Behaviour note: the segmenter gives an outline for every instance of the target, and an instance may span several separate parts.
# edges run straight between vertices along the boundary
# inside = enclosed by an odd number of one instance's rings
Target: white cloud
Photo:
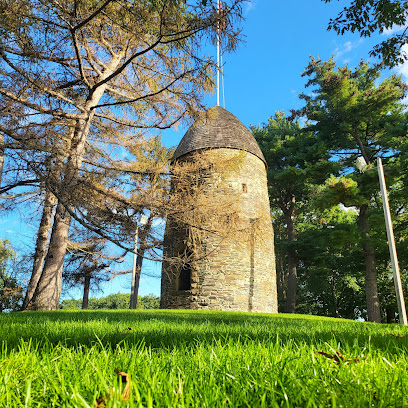
[[[382,35],[388,35],[386,36],[392,35],[403,30],[407,28],[407,26],[403,26],[397,25],[394,24],[391,28],[386,28],[382,33]]]
[[[398,65],[395,69],[396,72],[402,76],[404,81],[408,81],[408,61],[406,62]],[[401,48],[402,52],[408,55],[408,44],[404,44]]]
[[[254,9],[256,8],[258,0],[247,0],[247,1],[244,5],[244,14],[245,16]]]
[[[357,41],[353,41],[355,42],[349,41],[345,42],[341,47],[337,47],[334,51],[335,57],[337,59],[342,55],[348,53],[359,46],[362,42],[364,40],[360,39]]]

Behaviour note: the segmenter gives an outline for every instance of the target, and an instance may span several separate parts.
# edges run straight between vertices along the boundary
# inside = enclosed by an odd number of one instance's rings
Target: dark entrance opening
[[[191,265],[188,263],[181,268],[178,281],[178,290],[182,291],[191,290]]]
[[[186,257],[186,261],[182,266],[180,269],[178,280],[178,290],[181,291],[186,291],[191,290],[191,280],[192,268],[191,261],[192,255],[191,251],[187,251],[184,256]]]

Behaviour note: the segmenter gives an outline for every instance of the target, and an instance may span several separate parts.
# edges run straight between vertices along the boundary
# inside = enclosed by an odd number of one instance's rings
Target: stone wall
[[[205,177],[206,188],[214,193],[214,200],[225,201],[226,197],[233,198],[231,204],[236,210],[232,228],[226,233],[226,228],[220,228],[221,233],[205,232],[218,229],[216,223],[221,223],[219,214],[209,215],[203,225],[203,229],[197,232],[199,239],[192,243],[190,227],[177,225],[169,219],[166,228],[164,246],[164,256],[170,260],[163,262],[161,296],[161,308],[172,308],[227,310],[277,313],[277,299],[275,261],[272,224],[270,214],[265,165],[258,157],[248,152],[225,148],[202,150],[201,155],[205,162],[236,161],[236,166],[223,172],[215,171]],[[190,290],[179,290],[179,280],[180,264],[172,264],[171,260],[183,253],[188,253],[191,258],[189,265],[191,272]],[[183,157],[183,161],[191,159],[191,154]]]

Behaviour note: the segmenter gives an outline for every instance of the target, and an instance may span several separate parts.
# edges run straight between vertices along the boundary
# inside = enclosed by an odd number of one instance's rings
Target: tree
[[[87,231],[82,231],[76,227],[72,236],[76,240],[71,240],[68,245],[68,255],[65,260],[63,275],[63,281],[66,286],[74,287],[79,284],[83,286],[83,296],[81,308],[88,309],[89,301],[89,293],[92,286],[98,288],[103,281],[107,281],[112,277],[109,269],[114,262],[120,262],[124,259],[120,256],[114,257],[108,255],[107,241],[102,239],[98,236],[94,236]]]
[[[178,0],[156,1],[142,1],[110,0],[94,2],[69,0],[63,3],[53,0],[45,2],[38,0],[2,0],[0,27],[2,33],[0,74],[2,79],[0,93],[5,100],[9,111],[19,112],[15,118],[10,115],[1,124],[0,131],[7,138],[6,143],[11,148],[18,148],[30,171],[46,183],[46,187],[58,200],[47,255],[31,304],[32,309],[57,309],[60,294],[63,262],[68,242],[68,235],[71,218],[81,221],[94,231],[106,237],[104,227],[85,220],[92,211],[78,211],[78,207],[85,202],[81,194],[86,191],[88,199],[92,190],[118,200],[93,179],[93,184],[87,182],[87,176],[98,168],[114,175],[116,163],[110,158],[108,146],[116,146],[124,137],[124,130],[130,130],[126,137],[136,139],[140,130],[167,128],[182,119],[195,115],[202,107],[200,100],[204,92],[213,89],[211,73],[215,63],[200,56],[200,41],[203,36],[214,37],[221,19],[229,20],[221,34],[227,50],[235,49],[237,36],[232,23],[240,17],[240,0],[231,0],[221,16],[207,1],[187,2]],[[63,158],[56,171],[57,180],[45,176],[44,157]],[[86,163],[86,154],[93,158],[92,163]],[[34,181],[24,180],[25,186]],[[17,179],[16,186],[22,185]]]
[[[46,190],[44,193],[44,200],[42,206],[42,214],[38,231],[31,275],[29,283],[21,310],[25,310],[31,302],[33,296],[42,272],[43,267],[46,254],[47,254],[47,248],[50,230],[52,223],[52,217],[56,202],[56,198],[50,191]]]
[[[376,45],[370,53],[371,56],[381,56],[384,63],[389,66],[397,65],[406,61],[408,57],[402,47],[408,42],[407,27],[407,17],[408,1],[404,0],[353,0],[350,5],[342,10],[335,19],[331,19],[328,28],[334,30],[339,34],[343,35],[346,31],[359,32],[361,37],[369,37],[375,32],[381,34],[386,30],[395,28],[395,26],[400,26],[400,30],[393,34],[387,39]],[[334,0],[322,0],[327,3]]]
[[[270,118],[268,123],[260,127],[253,127],[252,131],[265,157],[268,167],[267,173],[269,193],[272,209],[281,211],[284,217],[287,237],[286,252],[288,268],[285,306],[283,311],[294,314],[296,305],[297,274],[296,267],[297,263],[295,219],[301,212],[303,208],[312,195],[316,186],[324,181],[329,174],[335,171],[335,163],[328,161],[329,153],[325,145],[315,133],[302,129],[298,121],[288,119],[282,112],[277,112],[274,117]]]
[[[334,178],[328,180],[326,187],[337,197],[332,201],[340,200],[345,206],[355,206],[359,212],[358,221],[365,264],[365,285],[368,317],[370,321],[381,322],[381,316],[377,282],[376,249],[371,234],[370,218],[376,210],[374,205],[379,189],[376,173],[368,171],[361,174],[355,171],[354,162],[359,155],[363,156],[368,166],[372,167],[377,156],[388,158],[396,154],[394,147],[394,139],[406,134],[406,123],[401,101],[407,91],[407,87],[400,78],[394,75],[377,84],[380,75],[379,68],[370,68],[364,61],[353,71],[346,67],[336,68],[333,59],[323,62],[312,58],[303,75],[310,77],[307,86],[313,86],[313,93],[300,95],[307,103],[301,112],[313,123],[309,128],[318,133],[320,138],[325,141],[334,158],[338,159],[347,175],[338,179]]]
[[[119,293],[115,294],[111,294],[105,297],[99,298],[89,298],[89,310],[102,309],[128,309],[130,300],[130,294],[124,294]],[[158,309],[160,304],[160,298],[152,294],[145,296],[138,296],[138,309]],[[82,300],[68,299],[64,299],[60,304],[60,309],[77,309],[81,308]]]
[[[7,267],[9,262],[15,259],[16,253],[12,248],[9,241],[4,241],[0,239],[0,313],[6,310],[18,310],[21,305],[22,297],[22,288],[18,283],[17,278],[13,272],[9,272]]]
[[[353,319],[361,318],[364,314],[365,305],[364,292],[364,275],[362,271],[364,267],[364,262],[361,256],[359,233],[356,221],[357,215],[353,209],[346,210],[337,205],[327,209],[323,209],[313,204],[313,210],[306,214],[298,223],[299,234],[297,241],[297,250],[300,261],[299,272],[299,281],[298,312],[312,314]]]
[[[128,147],[130,151],[136,159],[129,164],[133,171],[132,178],[138,184],[146,184],[151,191],[152,195],[157,197],[157,193],[161,195],[163,191],[167,191],[169,187],[169,178],[163,178],[156,172],[145,173],[143,170],[147,168],[152,169],[157,168],[162,169],[164,164],[168,165],[175,149],[170,149],[163,146],[159,137],[155,137],[137,144],[133,144]],[[143,214],[140,215],[147,217],[146,224],[137,226],[137,242],[135,242],[136,259],[135,271],[134,294],[135,298],[131,298],[130,308],[137,307],[139,286],[144,257],[148,252],[151,258],[156,258],[155,254],[150,253],[158,247],[157,243],[162,240],[154,233],[153,223],[159,214],[153,207],[149,207],[149,215]],[[133,193],[140,194],[140,190],[136,189]],[[120,272],[122,274],[127,272]]]

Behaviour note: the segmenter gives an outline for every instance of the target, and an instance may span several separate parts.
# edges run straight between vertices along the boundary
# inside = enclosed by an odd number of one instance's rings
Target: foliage
[[[107,248],[107,242],[97,236],[90,234],[87,230],[75,228],[70,242],[68,246],[68,256],[65,257],[65,262],[63,274],[63,282],[66,287],[74,287],[78,285],[83,285],[83,304],[82,306],[85,310],[88,306],[89,292],[91,288],[99,288],[100,283],[108,280],[111,276],[109,269],[114,262],[123,262],[123,257],[119,256],[115,257],[109,255]]]
[[[326,175],[336,171],[336,164],[328,162],[329,154],[323,140],[319,139],[318,135],[301,127],[298,121],[285,117],[284,112],[276,112],[274,116],[269,119],[268,123],[260,127],[253,127],[252,131],[264,155],[268,165],[268,182],[273,205],[283,210],[292,201],[292,197],[296,196],[298,210],[305,203],[313,190],[314,186],[324,180]]]
[[[30,307],[34,309],[56,309],[59,301],[63,261],[67,248],[70,223],[73,219],[104,239],[109,239],[125,250],[133,250],[128,230],[135,229],[138,215],[146,208],[165,214],[156,194],[131,194],[141,186],[129,175],[142,172],[158,175],[164,172],[165,163],[136,171],[128,164],[134,158],[127,147],[138,142],[147,131],[155,132],[196,116],[203,109],[202,98],[214,88],[213,74],[215,62],[203,55],[203,38],[214,41],[221,19],[226,23],[221,38],[226,50],[235,50],[240,35],[235,26],[241,19],[241,0],[228,0],[222,16],[211,4],[202,1],[156,0],[127,1],[123,0],[83,1],[1,0],[0,30],[3,34],[0,45],[0,101],[2,106],[0,128],[9,165],[4,171],[5,181],[0,191],[11,199],[22,194],[30,196],[44,190],[50,191],[58,200],[47,254]]]
[[[94,297],[89,299],[88,309],[92,310],[99,309],[129,309],[130,299],[130,294],[124,294],[118,293],[116,294],[111,294],[105,297],[99,298]],[[146,296],[138,296],[137,309],[158,309],[160,304],[160,298],[151,294]],[[65,299],[60,302],[60,308],[65,310],[70,309],[81,309],[82,299]]]
[[[303,75],[309,78],[307,86],[313,87],[311,93],[300,95],[305,102],[305,107],[298,113],[304,115],[310,120],[309,129],[315,131],[328,147],[333,160],[337,161],[341,167],[342,177],[332,177],[320,188],[316,203],[320,202],[320,207],[328,207],[342,203],[346,206],[355,206],[358,213],[357,223],[359,227],[361,248],[365,263],[365,289],[367,301],[367,314],[370,321],[381,321],[380,298],[378,288],[378,271],[381,275],[384,271],[378,269],[378,256],[386,253],[383,249],[386,245],[382,228],[376,228],[382,223],[378,179],[374,166],[377,157],[383,157],[387,168],[387,179],[390,185],[394,184],[403,168],[394,166],[405,156],[399,147],[404,145],[407,121],[402,101],[408,89],[398,76],[393,75],[380,81],[380,71],[378,67],[371,67],[363,61],[354,69],[343,67],[337,67],[333,59],[323,61],[312,58]],[[362,156],[369,167],[364,173],[357,172],[354,164],[358,156]]]
[[[269,194],[273,211],[282,213],[284,220],[287,238],[280,242],[284,243],[277,251],[277,257],[284,255],[280,249],[284,248],[288,266],[288,274],[283,274],[278,266],[278,296],[285,299],[284,311],[294,313],[296,304],[297,273],[296,268],[297,261],[296,246],[296,238],[297,232],[294,226],[299,216],[305,210],[318,185],[324,181],[331,173],[336,172],[338,166],[333,161],[329,161],[329,151],[323,139],[319,138],[319,134],[302,128],[297,120],[293,118],[286,118],[283,112],[277,112],[268,122],[261,127],[253,127],[252,131],[265,157],[268,167],[267,173]],[[282,261],[278,257],[278,264]]]
[[[334,30],[339,34],[343,35],[346,31],[359,32],[361,37],[369,37],[374,33],[383,33],[387,30],[393,30],[397,29],[389,38],[376,45],[370,53],[371,56],[380,56],[385,64],[390,66],[399,64],[406,61],[407,57],[402,47],[408,42],[407,31],[407,15],[408,1],[404,0],[353,0],[350,5],[342,10],[335,19],[331,19],[328,28]],[[334,0],[322,0],[327,3]]]
[[[346,67],[337,67],[334,60],[323,61],[312,58],[302,75],[308,77],[307,87],[312,87],[313,92],[299,95],[305,102],[305,106],[299,113],[305,115],[312,124],[310,128],[318,132],[321,138],[327,142],[332,154],[339,154],[338,158],[343,166],[350,169],[354,167],[354,162],[358,154],[362,155],[369,166],[377,156],[387,156],[393,154],[392,140],[399,135],[401,139],[405,133],[406,120],[403,111],[404,106],[401,102],[407,92],[408,87],[399,76],[392,75],[379,82],[381,73],[378,67],[371,67],[363,61],[353,70]]]
[[[214,38],[219,16],[212,6],[199,1],[188,2],[176,0],[162,1],[145,0],[128,2],[120,0],[102,2],[70,0],[62,4],[54,0],[47,2],[36,0],[2,0],[1,7],[4,14],[0,22],[4,34],[1,46],[0,65],[2,109],[0,131],[4,136],[4,147],[12,165],[5,169],[5,178],[1,191],[6,194],[14,189],[32,193],[40,187],[51,190],[59,200],[59,204],[69,208],[63,218],[72,217],[100,235],[106,235],[120,245],[126,242],[120,234],[121,221],[135,221],[118,210],[125,205],[138,209],[143,206],[155,207],[153,200],[140,202],[140,193],[129,197],[129,191],[139,189],[140,185],[132,181],[130,175],[140,173],[158,175],[163,169],[163,163],[152,166],[141,160],[135,167],[129,164],[140,159],[131,148],[146,141],[146,131],[165,129],[197,115],[203,108],[201,101],[205,92],[212,91],[214,62],[202,55],[202,37]],[[240,18],[242,0],[231,0],[223,15],[229,22],[221,38],[228,50],[235,49],[238,35],[233,26]],[[114,209],[119,213],[115,218],[112,213]]]
[[[105,397],[107,407],[129,406],[144,407],[226,407],[280,407],[351,406],[355,407],[378,406],[407,406],[408,402],[404,387],[408,379],[408,329],[402,326],[373,324],[335,319],[308,317],[296,315],[261,315],[245,313],[190,311],[66,311],[4,315],[0,317],[0,331],[3,343],[0,356],[0,406],[9,407],[34,404],[39,407],[93,407],[98,398]],[[121,384],[115,369],[128,375],[132,384],[128,401],[122,401],[125,384]]]
[[[407,268],[407,180],[408,152],[406,136],[407,118],[402,101],[408,87],[395,75],[380,81],[380,69],[362,62],[354,69],[337,67],[333,59],[323,61],[312,58],[303,75],[308,77],[308,85],[312,92],[301,94],[306,106],[299,111],[293,111],[289,118],[277,112],[263,127],[254,127],[253,132],[268,162],[268,182],[275,234],[279,310],[283,311],[283,303],[288,297],[288,279],[292,271],[296,273],[296,312],[346,318],[367,318],[367,302],[364,297],[370,289],[382,303],[382,321],[395,321],[396,303],[391,275],[375,161],[376,157],[383,157],[394,218],[398,250],[401,255],[401,270]],[[362,154],[368,164],[365,174],[356,172],[355,159]],[[302,115],[306,121],[303,129],[295,119]],[[377,321],[381,318],[378,312]],[[294,269],[293,257],[296,261]]]
[[[319,211],[307,215],[298,223],[299,234],[297,242],[297,250],[300,261],[299,269],[299,279],[298,312],[327,316],[355,319],[363,317],[364,303],[364,263],[359,248],[360,244],[359,233],[356,222],[357,216],[355,209],[343,209],[338,205],[325,210]]]
[[[8,240],[4,241],[0,239],[0,312],[18,310],[21,305],[23,295],[22,294],[22,288],[19,284],[17,278],[8,266],[9,262],[15,260],[16,254]]]

